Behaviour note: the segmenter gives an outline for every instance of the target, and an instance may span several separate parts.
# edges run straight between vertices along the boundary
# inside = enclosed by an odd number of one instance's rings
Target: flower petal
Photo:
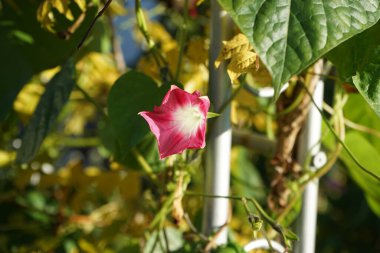
[[[153,112],[145,111],[139,113],[148,123],[151,130],[157,139],[160,158],[161,159],[174,154],[182,153],[185,149],[202,148],[205,146],[205,140],[207,113],[210,103],[208,97],[200,97],[199,91],[191,94],[181,89],[174,85],[172,85],[170,90],[165,96],[161,105],[154,108]]]

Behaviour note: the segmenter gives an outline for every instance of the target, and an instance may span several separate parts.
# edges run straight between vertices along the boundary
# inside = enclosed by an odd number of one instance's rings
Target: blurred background
[[[9,0],[0,2],[0,70],[2,74],[0,100],[0,252],[108,252],[166,252],[162,248],[153,246],[162,235],[149,231],[149,226],[157,214],[172,183],[173,172],[167,162],[159,160],[155,139],[150,134],[138,145],[138,149],[158,176],[158,183],[154,183],[143,170],[138,158],[133,153],[121,154],[114,144],[114,137],[99,109],[107,107],[107,96],[113,84],[125,70],[135,69],[159,81],[161,73],[136,26],[133,1],[114,1],[106,12],[97,22],[83,48],[76,55],[75,63],[77,84],[60,114],[54,128],[44,140],[36,157],[29,163],[15,164],[16,153],[22,145],[22,136],[48,83],[60,69],[60,65],[70,56],[103,2],[94,0],[50,1]],[[380,196],[379,187],[366,189],[351,172],[352,163],[343,155],[321,181],[318,208],[317,252],[380,252],[380,201],[369,196]],[[186,41],[180,78],[184,88],[189,91],[199,90],[206,95],[208,81],[209,1],[190,1],[186,8],[182,1],[151,1],[142,1],[151,38],[156,42],[167,62],[169,70],[174,73],[178,64],[179,42],[184,32],[181,25],[187,15]],[[231,195],[255,197],[266,209],[270,177],[270,157],[253,150],[243,142],[233,145],[231,168]],[[231,120],[235,131],[250,131],[274,138],[276,129],[275,110],[269,99],[258,99],[247,90],[241,89],[233,100]],[[165,221],[165,230],[171,252],[196,252],[203,241],[190,229],[191,224],[201,232],[202,197],[185,196],[181,204],[190,221],[176,221],[170,217]],[[344,111],[347,119],[376,130],[375,134],[366,133],[358,139],[369,143],[360,146],[368,155],[380,149],[380,121],[370,108],[355,105],[365,102],[356,92],[349,95]],[[242,246],[252,239],[251,225],[240,202],[231,202],[230,239]],[[191,163],[189,172],[192,179],[188,189],[200,193],[203,188],[203,162],[198,159]],[[247,79],[247,86],[260,87],[271,84],[266,69]],[[291,226],[299,212],[299,205],[288,214],[284,225]],[[325,128],[324,150],[331,151],[333,147]],[[334,89],[326,89],[326,97],[334,97]],[[356,134],[350,127],[346,133]]]

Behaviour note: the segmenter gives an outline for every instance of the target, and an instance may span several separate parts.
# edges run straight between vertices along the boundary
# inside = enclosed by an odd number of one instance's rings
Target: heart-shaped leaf
[[[153,110],[153,107],[160,104],[165,94],[170,87],[166,85],[158,87],[154,80],[143,74],[135,71],[131,71],[121,76],[117,81],[116,81],[111,90],[108,99],[108,110],[111,123],[117,137],[121,149],[125,152],[138,144],[149,131],[148,125],[138,113],[147,110]]]
[[[275,98],[279,95],[281,87],[291,76],[300,72],[329,51],[344,41],[374,25],[380,18],[380,5],[378,0],[341,0],[337,1],[325,0],[218,0],[222,7],[228,12],[240,29],[246,35],[263,62],[271,73],[275,90]]]

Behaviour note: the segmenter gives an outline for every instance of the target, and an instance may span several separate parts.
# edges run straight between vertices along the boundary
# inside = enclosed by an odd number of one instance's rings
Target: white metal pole
[[[220,117],[215,118],[213,123],[208,126],[213,127],[208,130],[210,134],[207,144],[205,181],[205,194],[217,195],[221,195],[225,196],[229,195],[230,172],[230,165],[231,143],[232,134],[230,122],[230,106],[227,106]],[[223,64],[217,70],[214,66],[214,63],[221,49],[222,41],[224,38],[224,32],[228,32],[227,21],[222,15],[221,9],[216,0],[211,0],[211,30],[209,64],[209,97],[214,111],[218,111],[231,94],[231,87],[226,76],[226,71]],[[203,221],[203,231],[206,235],[210,235],[215,232],[218,231],[215,241],[216,245],[227,243],[227,229],[226,224],[228,220],[229,210],[229,203],[227,199],[217,198],[204,198]]]
[[[307,185],[303,194],[302,207],[301,213],[297,225],[297,233],[301,240],[295,244],[295,253],[314,253],[315,249],[316,228],[318,195],[318,180],[314,180]],[[316,169],[324,165],[326,158],[325,154],[320,152],[320,146],[319,144],[321,136],[322,119],[320,113],[312,104],[309,113],[307,117],[306,122],[299,139],[298,148],[298,162],[303,165],[311,151],[312,160],[311,169]],[[322,108],[323,98],[323,94],[324,84],[322,80],[319,80],[313,94],[313,98],[319,108]]]

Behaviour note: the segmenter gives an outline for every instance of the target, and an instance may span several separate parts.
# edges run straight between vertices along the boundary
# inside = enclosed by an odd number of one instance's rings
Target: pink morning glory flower
[[[186,149],[205,148],[205,140],[207,113],[210,105],[209,97],[201,96],[199,92],[189,93],[172,84],[171,88],[165,96],[160,106],[155,106],[153,111],[144,111],[139,113],[147,122],[151,130],[157,139],[160,158],[161,159],[171,155],[181,153]]]

